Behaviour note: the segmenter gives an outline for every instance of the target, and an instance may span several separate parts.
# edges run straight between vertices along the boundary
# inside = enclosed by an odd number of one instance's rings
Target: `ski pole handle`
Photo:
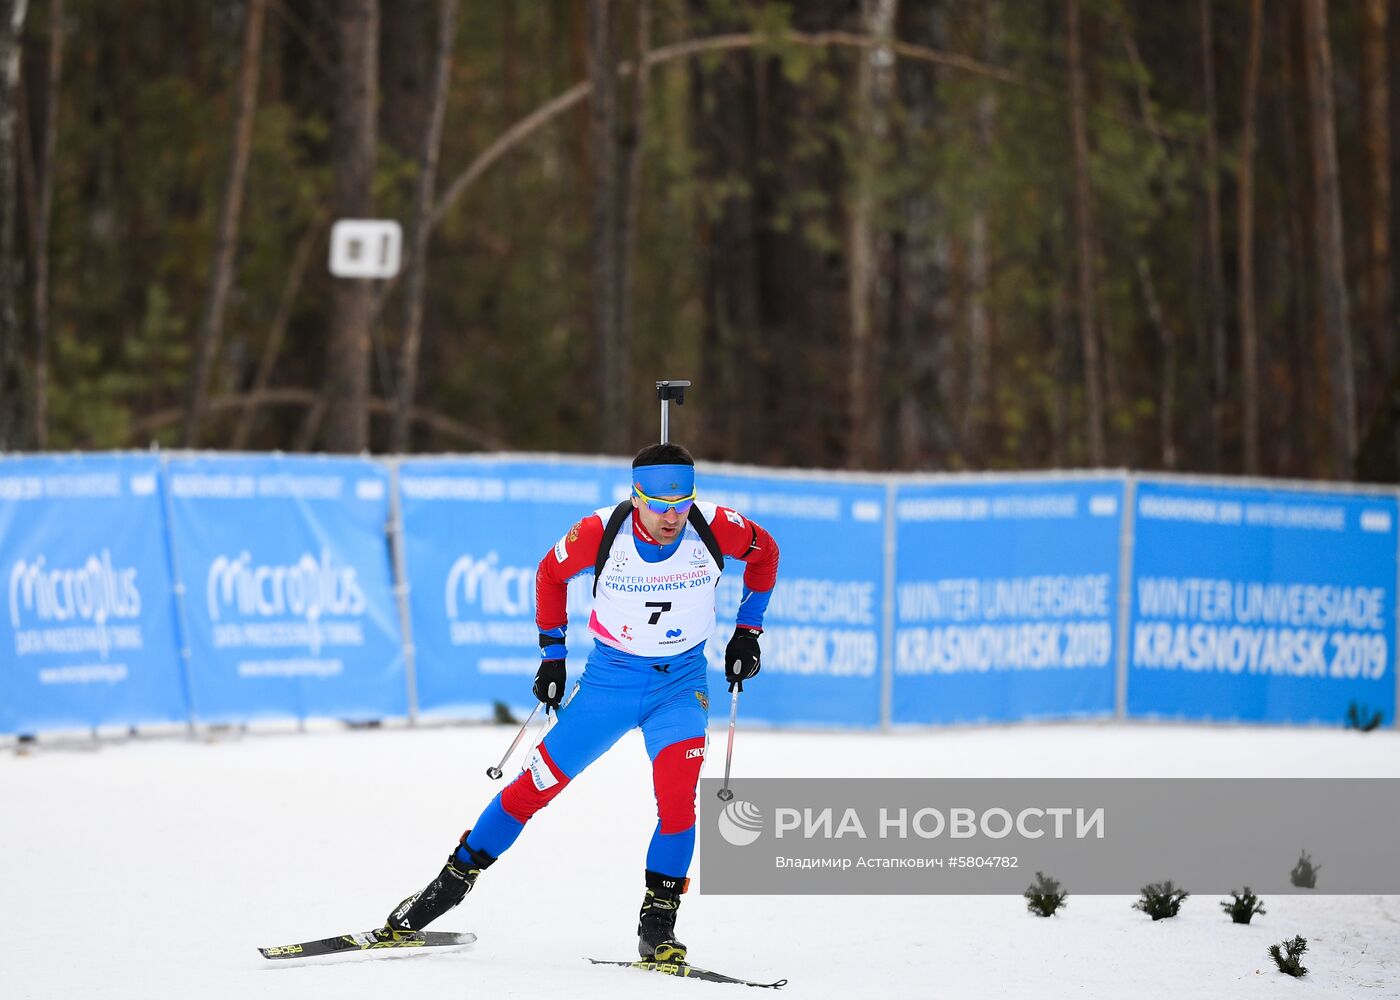
[[[735,797],[729,787],[730,774],[739,697],[740,692],[737,688],[732,692],[731,709],[728,732],[728,740],[723,787],[716,793],[719,800],[727,802]]]
[[[493,767],[488,767],[486,771],[487,776],[493,780],[500,780],[503,775],[503,766],[517,748],[542,704],[537,702],[534,708],[523,724],[498,765]]]
[[[537,738],[532,736],[530,743],[529,750],[526,755],[528,761],[533,752],[541,745],[558,719],[560,714],[568,705],[579,690],[580,684],[576,682],[568,696],[564,698],[562,704],[559,709],[552,713],[546,710],[546,721]]]

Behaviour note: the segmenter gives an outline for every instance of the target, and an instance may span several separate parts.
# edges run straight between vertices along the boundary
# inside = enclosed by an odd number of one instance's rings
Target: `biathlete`
[[[640,955],[647,960],[684,961],[687,948],[675,938],[675,920],[694,851],[696,788],[705,752],[708,712],[705,646],[716,626],[715,592],[726,558],[744,562],[743,592],[734,632],[725,651],[725,675],[731,691],[759,673],[763,618],[776,580],[779,551],[768,532],[733,509],[696,501],[694,459],[676,443],[644,447],[632,462],[633,495],[616,508],[603,508],[575,523],[538,565],[536,615],[542,659],[532,692],[558,718],[517,778],[495,796],[449,856],[446,866],[425,888],[400,902],[387,919],[387,931],[419,930],[463,900],[481,874],[513,844],[529,820],[626,732],[640,726],[652,765],[658,820],[647,854],[638,934]],[[594,641],[576,695],[561,709],[566,683],[566,585],[570,578],[590,569],[597,572],[588,629]]]

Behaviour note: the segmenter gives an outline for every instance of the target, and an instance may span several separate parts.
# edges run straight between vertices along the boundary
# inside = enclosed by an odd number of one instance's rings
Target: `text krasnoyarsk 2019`
[[[1290,874],[1303,851],[1328,865],[1316,891],[1340,894],[1400,892],[1400,779],[806,779],[736,779],[728,804],[716,800],[717,779],[703,780],[699,821],[702,893],[1022,893],[1042,870],[1076,893],[1137,893],[1144,884],[1170,880],[1192,892],[1224,892],[1247,884],[1257,892],[1296,893]]]

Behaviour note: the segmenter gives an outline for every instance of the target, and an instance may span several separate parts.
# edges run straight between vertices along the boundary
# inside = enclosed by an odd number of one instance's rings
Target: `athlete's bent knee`
[[[658,816],[661,834],[679,833],[689,829],[695,824],[695,792],[705,752],[705,736],[699,736],[668,745],[657,754],[653,762],[653,774]]]
[[[525,770],[501,792],[501,806],[508,814],[521,823],[525,823],[563,790],[570,780],[552,760],[544,746],[540,745],[532,754]]]

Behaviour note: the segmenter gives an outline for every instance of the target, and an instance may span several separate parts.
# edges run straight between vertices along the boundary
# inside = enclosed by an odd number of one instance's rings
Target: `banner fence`
[[[1397,706],[1397,492],[1380,488],[1111,472],[930,476],[805,472],[700,464],[700,494],[764,525],[781,546],[780,580],[764,623],[762,680],[745,691],[745,720],[765,726],[865,729],[1083,718],[1393,727]],[[145,453],[0,457],[0,567],[8,592],[0,627],[0,734],[173,723],[230,724],[262,719],[490,719],[502,708],[529,711],[537,654],[533,585],[538,560],[582,518],[629,495],[626,460],[526,455],[403,458]],[[716,595],[718,626],[708,649],[711,692],[724,691],[721,655],[740,597],[742,566],[729,566]],[[570,680],[586,660],[591,573],[569,584]]]

